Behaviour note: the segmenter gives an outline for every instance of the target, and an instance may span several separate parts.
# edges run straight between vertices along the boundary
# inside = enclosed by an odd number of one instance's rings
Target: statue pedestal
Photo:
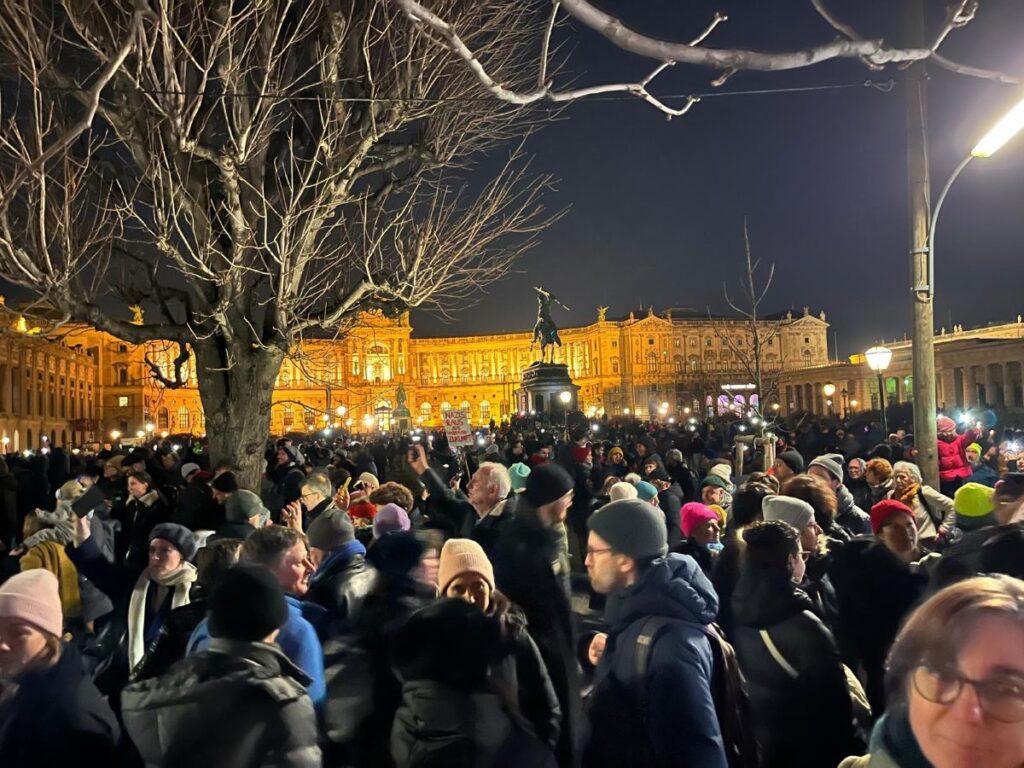
[[[567,414],[578,410],[578,397],[579,387],[572,382],[566,365],[536,361],[523,372],[521,387],[515,391],[516,408],[519,413],[528,414],[532,412],[539,416],[546,416],[549,421],[564,422]],[[568,402],[563,402],[562,393],[569,393]]]

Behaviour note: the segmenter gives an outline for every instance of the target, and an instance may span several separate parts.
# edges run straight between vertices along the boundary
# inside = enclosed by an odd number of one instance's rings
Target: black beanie
[[[524,496],[530,504],[538,508],[561,498],[574,488],[574,481],[567,471],[557,464],[551,463],[546,463],[533,468],[527,479]]]
[[[209,600],[209,629],[211,637],[252,642],[261,641],[276,629],[280,629],[288,620],[289,612],[283,591],[275,578],[266,568],[248,564],[239,564],[232,567],[224,574]]]
[[[224,472],[212,480],[211,485],[212,488],[223,493],[234,493],[239,490],[237,480],[232,472]]]
[[[778,454],[777,458],[783,462],[790,470],[796,474],[801,474],[804,470],[804,460],[800,453],[794,450],[789,450]]]

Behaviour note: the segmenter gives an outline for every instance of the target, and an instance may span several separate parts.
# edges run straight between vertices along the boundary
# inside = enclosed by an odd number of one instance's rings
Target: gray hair
[[[299,489],[303,492],[307,492],[316,493],[325,498],[331,498],[333,495],[333,487],[329,478],[325,475],[321,473],[314,473],[305,479]]]
[[[914,481],[919,484],[923,484],[923,479],[919,468],[916,464],[906,461],[897,461],[893,466],[894,473],[896,472],[903,471],[910,475]]]
[[[486,469],[488,472],[488,485],[491,487],[497,487],[499,498],[503,499],[508,497],[511,491],[512,484],[508,469],[502,464],[495,462],[482,462],[478,468],[478,472]]]

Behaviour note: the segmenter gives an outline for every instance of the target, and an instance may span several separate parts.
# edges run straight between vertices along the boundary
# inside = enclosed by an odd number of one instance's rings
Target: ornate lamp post
[[[834,415],[833,402],[832,397],[834,396],[836,389],[835,385],[831,382],[826,382],[823,387],[823,392],[825,396],[828,413],[830,417]]]
[[[892,358],[892,352],[889,348],[882,346],[876,346],[868,349],[865,353],[869,368],[876,372],[879,389],[879,399],[883,432],[888,434],[886,414],[884,372],[889,366]]]

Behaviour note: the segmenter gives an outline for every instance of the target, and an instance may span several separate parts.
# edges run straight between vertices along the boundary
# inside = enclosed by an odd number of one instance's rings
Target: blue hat
[[[636,486],[639,499],[646,501],[650,501],[658,496],[657,488],[653,485],[645,481],[640,481]]]
[[[531,471],[529,466],[522,462],[518,462],[509,466],[509,473],[511,481],[511,488],[513,492],[518,493],[525,490],[527,478],[529,477]]]

